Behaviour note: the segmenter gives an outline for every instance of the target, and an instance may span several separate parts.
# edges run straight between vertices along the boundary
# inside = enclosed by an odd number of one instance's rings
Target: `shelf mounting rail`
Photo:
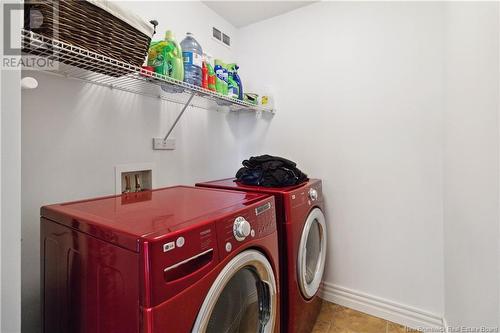
[[[183,107],[181,111],[178,115],[174,122],[164,137],[163,141],[166,142],[169,136],[183,115],[187,108],[190,104],[195,94],[193,91]]]

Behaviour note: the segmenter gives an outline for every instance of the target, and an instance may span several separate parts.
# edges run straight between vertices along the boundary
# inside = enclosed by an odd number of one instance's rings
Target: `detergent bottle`
[[[234,64],[229,64],[227,65],[229,76],[229,80],[231,81],[232,89],[229,93],[231,96],[240,100],[243,100],[243,92],[242,83],[237,71],[240,67],[238,65],[233,63]]]
[[[175,40],[171,31],[167,31],[164,41],[155,41],[151,43],[148,53],[148,58],[147,65],[154,68],[154,72],[182,81],[184,75],[182,55],[179,44]]]
[[[215,66],[214,68],[216,76],[216,91],[222,94],[223,95],[227,95],[228,93],[228,73],[224,63],[220,60],[219,59],[215,59]]]
[[[167,31],[165,35],[165,41],[167,44],[165,55],[165,59],[167,67],[167,72],[164,74],[177,80],[182,81],[184,80],[184,70],[182,52],[181,48],[179,44],[175,39],[172,31]]]
[[[210,54],[205,54],[205,63],[207,68],[208,76],[208,89],[212,91],[216,91],[216,76],[213,65],[212,64],[212,58]]]
[[[208,89],[208,69],[207,64],[204,58],[202,65],[202,88],[207,89]]]
[[[228,73],[228,96],[232,98],[238,98],[238,86],[236,82],[233,79],[232,73],[229,70],[228,64],[227,66],[226,64],[226,69]]]
[[[166,54],[166,49],[167,43],[164,41],[153,41],[150,45],[148,52],[147,66],[152,67],[156,73],[166,75],[166,65],[165,60]]]

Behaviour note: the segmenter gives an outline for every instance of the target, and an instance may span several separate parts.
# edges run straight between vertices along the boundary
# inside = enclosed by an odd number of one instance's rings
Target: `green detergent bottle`
[[[154,71],[159,74],[166,75],[167,70],[166,67],[165,57],[166,57],[165,53],[165,49],[168,44],[164,41],[153,41],[150,45],[148,52],[148,56],[147,65],[154,68]]]
[[[175,40],[172,32],[167,30],[164,41],[155,41],[151,43],[148,53],[148,58],[147,65],[153,67],[156,73],[167,76],[180,81],[183,81],[184,77],[184,73],[182,53],[180,46]]]
[[[168,72],[166,75],[177,80],[182,81],[184,80],[184,69],[182,52],[181,48],[179,44],[175,39],[173,34],[170,30],[165,33],[165,41],[168,45],[166,49],[165,56],[165,60],[167,64],[168,68]]]
[[[227,95],[228,93],[228,73],[224,63],[220,60],[219,59],[215,59],[215,66],[214,68],[216,76],[216,91],[221,94],[223,95]]]

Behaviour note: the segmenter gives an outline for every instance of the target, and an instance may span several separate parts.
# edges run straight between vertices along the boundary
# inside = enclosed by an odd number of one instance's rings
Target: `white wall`
[[[152,161],[156,164],[159,186],[175,184],[193,184],[197,181],[223,177],[233,174],[239,165],[237,129],[238,118],[236,114],[221,113],[194,108],[188,109],[173,134],[177,141],[177,151],[152,151],[151,146],[153,137],[163,136],[181,109],[180,105],[87,84],[74,80],[67,80],[41,73],[23,73],[37,77],[40,86],[35,90],[22,92],[22,233],[23,237],[22,260],[23,310],[22,314],[23,332],[38,332],[40,323],[39,278],[39,208],[45,204],[111,194],[115,191],[114,165]],[[125,3],[131,8],[149,19],[147,14],[153,13],[160,23],[158,38],[162,38],[166,29],[173,29],[180,41],[187,30],[194,33],[199,42],[213,54],[231,60],[231,50],[217,44],[209,38],[212,23],[232,33],[234,29],[204,5],[197,2],[149,3]]]
[[[9,70],[2,72],[1,78],[2,82],[2,97],[9,96],[9,100],[2,98],[1,107],[2,111],[1,128],[1,156],[2,160],[1,167],[1,294],[1,314],[3,319],[1,323],[1,332],[10,333],[18,333],[20,328],[21,304],[20,300],[21,286],[21,173],[21,137],[20,133],[21,123],[21,114],[20,71]]]
[[[329,225],[330,246],[325,276],[326,286],[335,300],[342,301],[337,295],[340,289],[376,296],[386,305],[395,304],[415,308],[413,313],[426,312],[428,320],[437,319],[444,313],[443,294],[443,164],[442,128],[443,124],[443,9],[441,3],[396,3],[322,2],[240,29],[237,52],[244,86],[249,90],[263,82],[267,84],[277,103],[277,113],[271,124],[250,122],[242,125],[241,131],[247,131],[242,140],[243,156],[265,153],[277,154],[289,157],[311,176],[323,179]],[[376,314],[415,325],[414,321],[378,311]],[[373,313],[376,309],[352,302],[348,304]]]
[[[499,2],[481,3],[452,3],[446,4],[446,86],[445,141],[445,190],[444,194],[445,258],[445,316],[450,326],[498,326],[500,277],[498,264],[499,256],[499,117]]]
[[[148,2],[124,4],[146,17],[160,20],[159,34],[172,27],[179,40],[188,29],[210,53],[239,63],[245,91],[273,93],[279,110],[271,122],[248,114],[233,115],[197,109],[188,110],[174,134],[179,148],[173,152],[151,151],[151,138],[163,134],[181,106],[36,73],[41,86],[36,90],[23,92],[22,138],[23,332],[36,332],[39,321],[38,242],[39,207],[44,204],[112,193],[114,189],[113,166],[121,163],[154,162],[157,166],[160,185],[189,182],[233,175],[241,159],[261,152],[288,156],[313,177],[323,178],[330,226],[330,243],[324,295],[357,308],[406,324],[433,324],[445,314],[451,324],[475,325],[498,324],[498,282],[499,238],[498,199],[498,114],[498,48],[498,4],[396,3],[322,2],[237,30],[198,2],[168,3]],[[209,38],[211,22],[231,33],[235,47],[232,52]]]
[[[313,176],[323,178],[330,226],[330,245],[324,292],[325,297],[380,316],[411,325],[438,323],[443,315],[452,326],[498,326],[499,322],[499,125],[499,7],[498,3],[342,3],[322,2],[244,28],[239,31],[237,54],[246,91],[265,85],[259,92],[273,93],[279,111],[271,124],[259,124],[252,119],[240,127],[244,135],[242,157],[266,152],[289,156]]]
[[[5,333],[16,333],[20,331],[21,321],[21,230],[21,137],[20,133],[21,125],[21,111],[20,70],[8,69],[10,70],[0,70],[0,103],[1,107],[0,124],[0,154],[1,158],[0,173],[1,192],[0,197],[0,250],[1,273],[0,332]],[[14,47],[20,36],[18,32],[20,28],[20,16],[11,15],[12,40]],[[3,30],[4,26],[3,21],[0,25],[0,54],[3,55]],[[3,17],[3,1],[0,10],[0,17]]]

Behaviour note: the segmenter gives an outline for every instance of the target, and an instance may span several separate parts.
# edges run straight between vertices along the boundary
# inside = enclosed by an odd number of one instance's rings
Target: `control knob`
[[[234,236],[237,241],[242,241],[247,237],[249,236],[251,232],[251,228],[250,224],[245,218],[240,216],[235,219],[233,226],[233,232]]]
[[[316,189],[312,188],[310,188],[309,193],[309,198],[313,201],[317,200],[318,198],[318,193]]]

